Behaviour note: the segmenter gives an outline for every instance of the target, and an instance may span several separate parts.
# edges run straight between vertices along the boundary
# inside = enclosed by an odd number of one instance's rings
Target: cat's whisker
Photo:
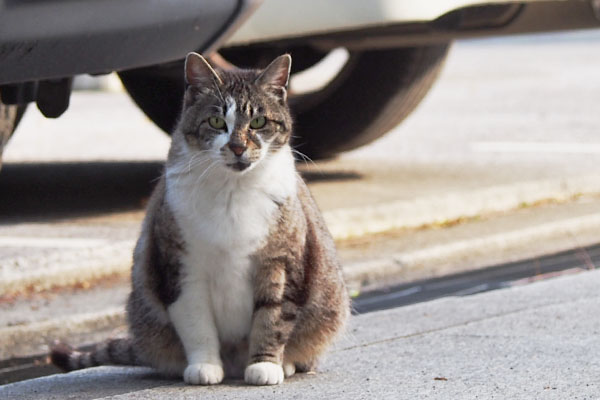
[[[205,153],[211,153],[211,150],[203,150],[197,152],[190,157],[187,162],[183,161],[170,168],[167,169],[164,174],[167,177],[176,177],[176,182],[179,183],[182,178],[191,174],[193,170],[194,170],[201,165],[214,160],[210,157],[204,157]]]
[[[297,150],[293,149],[292,148],[292,152],[299,155],[303,158],[305,165],[308,165],[306,161],[308,159],[320,175],[325,175],[324,171],[309,157]]]
[[[295,149],[291,149],[291,151],[295,154],[299,155],[302,159],[304,161],[305,165],[307,165],[307,161],[311,161],[309,162],[318,170],[320,170],[316,163],[309,157],[303,153]]]
[[[150,181],[150,183],[154,183],[160,181],[162,178],[167,176],[167,175],[166,171],[164,171],[155,178]]]
[[[191,173],[191,170],[204,161],[208,159],[207,158],[203,158],[204,154],[212,152],[209,150],[202,150],[200,151],[196,151],[192,156],[188,158],[187,163],[187,172],[181,172],[182,168],[177,168],[178,172],[178,174],[187,174]],[[200,158],[201,159],[197,162],[195,161]]]
[[[199,156],[199,154],[193,154],[195,155],[191,155],[193,156],[189,158],[188,163],[188,173],[192,172],[191,171],[191,164],[195,158]]]
[[[190,173],[191,171],[191,170],[195,170],[198,167],[208,162],[213,161],[213,159],[209,157],[210,158],[205,158],[198,160],[194,163],[190,165]]]
[[[203,177],[212,169],[215,168],[213,167],[219,163],[219,161],[218,160],[214,160],[204,171],[203,173],[199,175],[199,176],[196,180],[196,185],[197,185],[201,182]]]
[[[220,98],[224,105],[227,104],[218,85],[215,85],[216,88],[218,93],[219,93]]]
[[[203,178],[210,170],[214,168],[214,166],[218,164],[220,162],[217,160],[213,160],[213,162],[205,169],[203,173],[198,176],[198,178],[196,178],[193,193],[194,200],[193,203],[193,207],[195,212],[197,211],[197,207],[199,203],[196,199],[198,194],[197,189],[198,188],[199,188]]]
[[[222,107],[220,107],[215,105],[211,105],[207,107],[207,109],[214,110],[218,113],[222,113]],[[217,96],[212,95],[212,97],[219,99]]]
[[[218,100],[221,100],[222,98],[218,96],[217,97],[214,93],[210,92],[211,93],[205,93],[205,95],[207,95],[211,97],[213,97]],[[220,107],[216,106],[211,106],[209,107],[214,107],[219,108],[220,111]]]

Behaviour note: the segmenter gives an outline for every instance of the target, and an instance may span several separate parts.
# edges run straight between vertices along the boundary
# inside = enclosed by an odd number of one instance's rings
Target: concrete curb
[[[525,182],[486,188],[478,190],[455,192],[420,198],[410,201],[399,201],[365,207],[332,210],[324,212],[325,219],[334,237],[339,240],[403,228],[413,228],[460,219],[513,210],[523,206],[549,200],[566,201],[578,195],[600,193],[600,174],[566,179]]]
[[[547,223],[513,231],[499,233],[487,236],[453,242],[442,245],[433,246],[362,262],[346,265],[344,269],[347,282],[352,289],[358,290],[362,287],[378,282],[383,283],[399,279],[409,271],[413,280],[422,277],[432,277],[450,273],[457,273],[493,265],[499,262],[508,262],[517,260],[507,259],[507,254],[519,254],[520,259],[535,257],[554,252],[558,252],[577,247],[583,247],[597,243],[600,230],[600,213]],[[573,240],[564,240],[569,237]]]
[[[5,261],[0,268],[0,294],[7,295],[24,291],[40,291],[50,289],[54,287],[62,287],[87,282],[114,275],[128,275],[131,267],[134,241],[124,241],[98,247],[58,252],[49,256],[21,257]]]
[[[93,343],[104,338],[115,334],[115,329],[126,325],[125,312],[121,307],[101,311],[51,319],[46,321],[17,326],[7,327],[0,329],[0,342],[2,346],[0,350],[0,360],[9,359],[15,357],[22,357],[43,354],[48,351],[48,345],[57,339],[63,339],[77,346],[86,343]],[[85,337],[78,337],[80,333],[85,333]]]
[[[445,244],[392,255],[373,260],[344,265],[344,273],[349,289],[355,292],[368,285],[390,283],[401,278],[407,271],[411,271],[411,277],[432,277],[450,271],[454,273],[491,265],[497,260],[506,261],[506,254],[525,248],[530,248],[540,253],[527,256],[543,255],[549,251],[531,244],[543,242],[557,252],[574,246],[566,241],[564,237],[573,237],[579,247],[595,243],[600,229],[600,213],[590,216],[580,217],[534,226],[530,228]],[[52,340],[58,338],[67,338],[74,345],[88,344],[94,342],[88,333],[94,332],[100,340],[112,335],[111,330],[125,327],[125,313],[121,307],[103,311],[47,320],[47,321],[5,328],[0,328],[0,343],[10,344],[0,350],[0,359],[41,354],[46,351],[46,345]]]
[[[566,179],[525,182],[475,190],[450,193],[443,195],[417,198],[412,201],[397,201],[365,207],[349,208],[325,211],[324,217],[335,240],[341,240],[405,228],[413,228],[517,209],[525,205],[546,201],[566,201],[582,194],[600,194],[600,176],[592,175]],[[84,249],[57,254],[52,257],[7,260],[0,267],[0,293],[6,295],[32,289],[36,291],[80,283],[114,275],[126,276],[130,270],[134,241],[125,241],[91,249]],[[417,253],[413,256],[405,254],[397,259],[383,261],[377,260],[372,263],[373,272],[367,273],[364,268],[356,266],[350,274],[350,279],[363,280],[376,277],[384,278],[404,268],[417,267],[425,262],[417,260],[426,257]],[[431,253],[433,249],[424,249],[421,253]],[[475,244],[462,244],[472,249]]]

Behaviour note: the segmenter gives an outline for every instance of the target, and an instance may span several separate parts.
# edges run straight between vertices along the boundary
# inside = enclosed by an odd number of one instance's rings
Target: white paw
[[[200,363],[188,365],[184,372],[184,381],[189,384],[198,385],[212,385],[220,383],[224,377],[224,372],[222,366],[216,364]]]
[[[282,383],[284,379],[284,372],[281,366],[271,362],[257,362],[246,367],[245,374],[245,382],[254,385],[273,385]]]
[[[283,364],[283,367],[285,378],[288,378],[294,375],[296,371],[296,368],[294,363],[288,362]]]

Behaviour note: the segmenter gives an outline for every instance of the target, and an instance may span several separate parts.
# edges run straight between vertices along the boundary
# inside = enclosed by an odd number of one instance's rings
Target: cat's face
[[[249,171],[264,159],[288,143],[291,132],[291,120],[286,101],[286,91],[291,60],[288,55],[280,56],[263,71],[236,70],[232,71],[214,71],[199,54],[190,53],[186,61],[186,79],[189,85],[185,95],[183,113],[179,128],[186,143],[186,148],[190,155],[216,168],[225,168],[238,173]]]

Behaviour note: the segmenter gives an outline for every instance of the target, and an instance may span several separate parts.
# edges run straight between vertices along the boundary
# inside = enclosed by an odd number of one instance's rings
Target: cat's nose
[[[233,143],[229,143],[228,146],[235,156],[239,157],[243,154],[246,149],[246,146],[241,145]]]

